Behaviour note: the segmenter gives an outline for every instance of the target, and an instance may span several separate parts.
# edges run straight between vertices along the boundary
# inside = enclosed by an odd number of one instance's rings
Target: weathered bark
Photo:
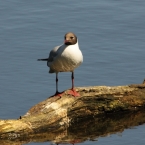
[[[64,94],[61,98],[59,97],[51,97],[41,102],[34,106],[23,116],[19,119],[15,120],[0,120],[0,135],[1,139],[6,139],[10,138],[15,140],[24,139],[29,139],[35,136],[41,136],[47,132],[46,137],[47,135],[47,140],[53,140],[55,134],[62,132],[65,132],[68,127],[70,128],[74,123],[81,122],[85,119],[93,117],[97,119],[104,114],[120,112],[120,114],[123,112],[127,112],[144,108],[145,104],[145,84],[138,84],[140,85],[119,86],[113,87],[103,86],[83,87],[75,89],[81,94],[81,97],[75,97],[68,95],[66,90]],[[48,131],[49,133],[49,139],[48,136]]]

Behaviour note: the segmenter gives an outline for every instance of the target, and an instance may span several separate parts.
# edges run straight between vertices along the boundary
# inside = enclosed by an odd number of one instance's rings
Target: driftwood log
[[[85,128],[90,122],[89,128],[93,130],[92,124],[96,125],[94,126],[101,131],[94,135],[91,134],[90,139],[93,139],[100,135],[105,135],[111,132],[116,132],[121,131],[125,128],[135,125],[141,124],[145,122],[145,115],[141,116],[142,112],[138,111],[144,109],[145,103],[145,83],[141,84],[137,84],[124,86],[114,86],[116,87],[104,86],[82,87],[75,89],[80,93],[81,97],[75,97],[68,95],[66,90],[62,97],[51,97],[37,104],[30,109],[24,116],[20,116],[20,118],[15,120],[0,120],[0,136],[1,140],[0,143],[5,144],[7,139],[10,142],[14,140],[22,143],[22,141],[26,142],[31,140],[36,141],[41,140],[45,141],[52,140],[58,142],[66,140],[69,142],[73,141],[78,142],[84,140],[89,137],[87,135],[79,140],[76,139],[77,133],[81,136],[82,126]],[[113,116],[111,114],[115,114],[114,116],[119,116],[118,121],[115,117],[115,121],[108,116]],[[106,125],[106,130],[101,130],[99,129]],[[126,116],[127,121],[122,121],[125,119],[121,116]],[[107,126],[110,119],[111,123]],[[138,115],[141,120],[139,122]],[[108,130],[107,128],[107,127],[111,126]],[[131,115],[135,113],[137,115]],[[84,130],[82,133],[85,134]],[[87,127],[85,130],[87,131]],[[129,115],[131,118],[130,120]]]

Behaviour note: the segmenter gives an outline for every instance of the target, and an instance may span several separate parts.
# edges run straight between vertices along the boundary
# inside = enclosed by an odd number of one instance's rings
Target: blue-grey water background
[[[130,84],[135,83],[141,83],[145,77],[145,0],[124,0],[120,1],[108,0],[89,1],[87,0],[79,1],[75,0],[71,1],[61,0],[62,1],[50,0],[45,0],[41,1],[35,0],[27,1],[29,0],[12,0],[0,0],[0,101],[0,119],[4,119],[17,118],[27,112],[29,108],[41,101],[54,94],[55,90],[55,74],[48,74],[48,68],[45,62],[38,62],[37,59],[48,57],[50,51],[54,46],[62,44],[64,35],[66,32],[70,31],[74,32],[78,36],[80,49],[82,50],[84,58],[83,64],[75,70],[75,86],[95,86],[106,85],[113,86]],[[130,143],[136,145],[137,143],[144,144],[145,125],[136,127],[136,129],[129,129],[122,133],[122,136],[112,135],[111,138],[100,138],[98,142],[93,142],[87,141],[81,144],[85,145],[89,144],[93,145],[96,144],[105,145],[109,144],[118,145],[128,144]],[[62,91],[71,87],[71,73],[59,73],[59,91]],[[45,145],[50,143],[30,143],[30,145],[37,144]]]

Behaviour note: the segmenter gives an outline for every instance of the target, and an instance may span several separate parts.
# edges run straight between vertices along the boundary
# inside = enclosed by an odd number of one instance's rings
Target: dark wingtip
[[[37,59],[37,61],[48,61],[48,58],[44,59]]]

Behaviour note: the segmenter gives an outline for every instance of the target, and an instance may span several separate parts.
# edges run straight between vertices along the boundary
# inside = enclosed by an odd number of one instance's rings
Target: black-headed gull
[[[83,56],[81,50],[79,48],[77,36],[74,33],[70,32],[68,33],[66,33],[64,37],[64,44],[56,47],[50,51],[49,57],[45,59],[38,59],[38,61],[47,61],[47,66],[50,68],[49,73],[56,73],[56,94],[55,92],[54,96],[61,96],[62,93],[58,92],[58,73],[61,72],[72,72],[72,77],[71,75],[72,82],[72,86],[71,90],[69,90],[68,94],[70,94],[74,96],[81,96],[75,91],[74,86],[74,69],[78,67],[83,61]]]

